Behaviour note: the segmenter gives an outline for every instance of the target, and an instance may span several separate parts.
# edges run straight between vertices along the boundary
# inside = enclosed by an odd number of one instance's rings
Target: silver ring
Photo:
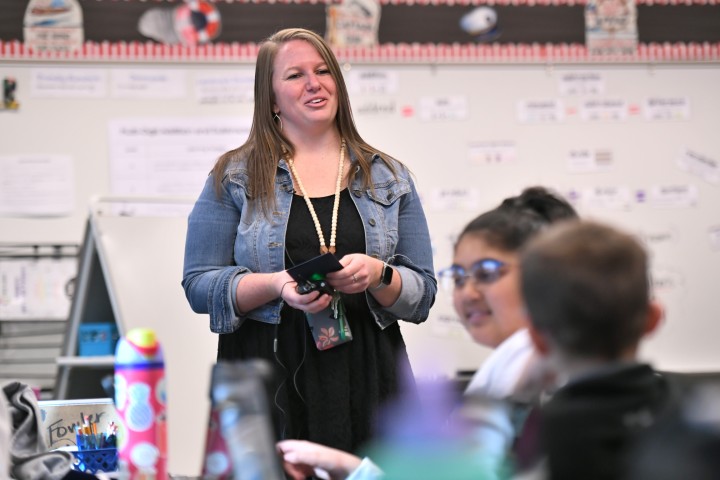
[[[356,283],[358,281],[356,275],[354,274],[352,275],[353,283]]]

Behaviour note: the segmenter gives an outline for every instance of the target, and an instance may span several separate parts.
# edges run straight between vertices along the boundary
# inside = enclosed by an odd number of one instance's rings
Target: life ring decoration
[[[196,45],[210,42],[220,34],[221,28],[221,17],[219,12],[213,4],[204,0],[187,0],[185,5],[178,6],[175,11],[175,18],[174,20],[176,31],[182,43],[189,45]]]

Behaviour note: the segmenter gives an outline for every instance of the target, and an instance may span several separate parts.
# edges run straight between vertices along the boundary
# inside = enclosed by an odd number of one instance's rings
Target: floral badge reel
[[[305,312],[306,318],[317,348],[321,350],[327,350],[352,340],[352,334],[348,325],[344,306],[340,293],[333,289],[325,280],[326,274],[343,268],[335,256],[331,253],[325,253],[292,267],[287,271],[297,283],[296,290],[300,293],[305,294],[317,290],[332,296],[332,300],[330,306],[320,312],[314,313]]]

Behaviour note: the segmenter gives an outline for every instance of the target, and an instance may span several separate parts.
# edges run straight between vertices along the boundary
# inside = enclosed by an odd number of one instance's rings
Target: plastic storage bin
[[[116,448],[106,448],[104,449],[95,449],[81,450],[70,452],[74,455],[73,469],[77,471],[93,474],[99,472],[112,472],[117,470],[118,452]]]
[[[117,326],[111,323],[86,323],[79,326],[79,339],[78,354],[81,356],[93,356],[114,355],[115,351],[115,347],[119,337]]]

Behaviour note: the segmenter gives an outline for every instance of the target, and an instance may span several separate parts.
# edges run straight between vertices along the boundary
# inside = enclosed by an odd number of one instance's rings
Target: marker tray
[[[117,470],[118,452],[116,448],[106,448],[102,449],[94,449],[71,451],[74,457],[73,469],[77,471],[93,474],[99,472],[112,472]]]

